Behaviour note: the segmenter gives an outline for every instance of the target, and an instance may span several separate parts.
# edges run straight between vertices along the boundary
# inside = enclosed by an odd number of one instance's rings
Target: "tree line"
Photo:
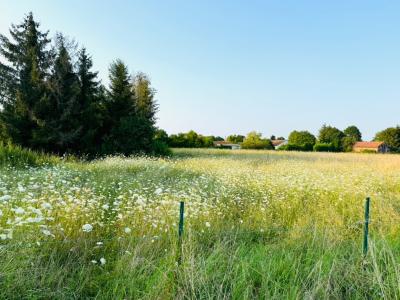
[[[351,152],[355,143],[362,140],[362,134],[358,127],[353,125],[341,130],[335,127],[328,125],[323,125],[320,129],[317,137],[308,131],[299,131],[295,130],[290,133],[286,144],[282,145],[278,150],[295,151],[337,152]],[[159,130],[157,134],[160,139],[171,147],[195,148],[212,147],[214,141],[223,141],[224,139],[219,136],[204,136],[192,130],[187,133],[183,133],[168,135],[164,130]],[[286,140],[283,136],[277,137],[273,134],[270,138],[263,137],[261,133],[253,131],[246,135],[234,134],[227,136],[226,141],[235,144],[240,144],[242,149],[274,149],[273,142],[279,140]],[[400,152],[400,126],[390,127],[375,134],[374,141],[382,141],[386,143],[392,152]]]
[[[288,138],[288,144],[279,148],[282,150],[314,151],[339,152],[351,152],[355,143],[361,141],[362,141],[362,133],[356,126],[352,125],[343,130],[343,131],[335,127],[327,125],[323,125],[321,128],[317,137],[307,131],[292,131]],[[381,141],[386,143],[391,152],[400,152],[400,126],[390,127],[376,133],[373,141]]]
[[[147,75],[141,72],[131,75],[126,64],[117,58],[109,67],[109,86],[105,87],[98,78],[98,72],[94,71],[92,58],[84,47],[79,49],[76,43],[59,32],[54,39],[49,38],[49,32],[41,30],[39,23],[35,21],[33,16],[30,12],[20,24],[11,26],[9,33],[10,38],[0,34],[0,131],[0,140],[7,141],[32,149],[61,154],[67,153],[91,155],[105,155],[118,153],[127,155],[138,152],[151,153],[164,153],[168,151],[167,145],[154,137],[157,129],[155,125],[158,106],[155,100],[155,92]]]

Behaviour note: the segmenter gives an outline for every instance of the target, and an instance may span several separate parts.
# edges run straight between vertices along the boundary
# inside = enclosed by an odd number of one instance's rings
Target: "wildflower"
[[[19,207],[18,207],[14,209],[14,212],[17,214],[24,214],[25,212],[25,210],[23,208]]]
[[[7,201],[11,199],[11,196],[9,195],[4,195],[0,197],[0,201]]]
[[[100,257],[100,261],[101,265],[105,265],[106,264],[106,260],[103,256],[101,259]]]
[[[124,230],[124,232],[128,234],[131,233],[131,229],[128,227],[127,226]]]
[[[42,232],[44,235],[49,236],[54,236],[49,230],[45,229],[43,229]]]
[[[210,226],[211,228],[211,224],[209,222],[205,222],[205,226],[209,228]]]
[[[93,226],[90,224],[84,224],[82,227],[83,232],[91,232],[93,230]]]
[[[44,202],[44,204],[43,202],[41,206],[43,209],[47,209],[48,210],[52,208],[52,205],[50,203]]]
[[[109,209],[109,205],[107,204],[105,204],[101,207],[105,210],[108,210]]]
[[[162,193],[162,189],[161,188],[158,188],[155,190],[155,194],[160,195]]]
[[[91,263],[96,264],[97,264],[97,261],[95,260],[91,260]]]

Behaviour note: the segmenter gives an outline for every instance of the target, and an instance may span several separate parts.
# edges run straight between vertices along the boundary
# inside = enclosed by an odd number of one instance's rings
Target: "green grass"
[[[66,162],[49,157],[29,163],[3,163],[0,168],[0,299],[335,299],[400,299],[400,156],[351,154],[278,152],[268,151],[235,151],[176,149],[172,158],[108,158],[92,162]],[[362,253],[363,209],[365,196],[371,196],[370,250],[364,258]],[[182,264],[177,266],[178,248],[177,226],[179,214],[179,201],[186,201],[185,224],[182,251]],[[82,231],[83,224],[92,224],[92,232]],[[22,157],[16,161],[28,161]],[[100,264],[101,257],[107,261]]]
[[[60,163],[60,159],[58,157],[42,153],[38,153],[21,147],[10,144],[5,144],[0,141],[0,166],[5,166],[5,165],[17,167],[38,166]]]

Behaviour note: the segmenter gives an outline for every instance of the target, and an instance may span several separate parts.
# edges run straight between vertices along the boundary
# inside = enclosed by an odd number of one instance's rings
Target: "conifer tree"
[[[137,129],[139,125],[136,111],[136,107],[134,91],[131,84],[131,78],[127,67],[121,60],[117,60],[111,64],[109,71],[110,72],[109,76],[110,82],[107,100],[106,104],[107,112],[105,123],[105,128],[106,134],[103,146],[103,153],[120,153],[128,155],[136,151],[140,150],[137,144],[141,137],[137,135],[138,131]]]
[[[31,147],[34,145],[34,132],[38,127],[41,122],[37,117],[36,112],[36,107],[41,99],[46,95],[46,87],[45,82],[52,59],[52,53],[48,48],[50,41],[47,37],[48,33],[39,31],[39,24],[35,22],[32,13],[29,13],[20,25],[12,25],[10,30],[11,40],[4,35],[0,35],[0,53],[6,62],[0,63],[0,67],[2,91],[0,100],[2,101],[3,109],[0,115],[0,119],[6,129],[7,135],[16,143],[24,146]]]
[[[91,70],[93,65],[91,57],[87,53],[85,47],[79,52],[78,63],[78,68],[77,72],[79,83],[79,87],[80,89],[78,99],[80,109],[79,122],[82,126],[82,133],[80,139],[75,147],[79,153],[92,154],[96,154],[99,148],[98,146],[101,142],[101,138],[102,132],[101,133],[104,111],[103,103],[105,98],[104,89],[98,79],[98,72],[94,72]]]
[[[80,91],[78,77],[74,71],[72,60],[68,47],[68,42],[65,37],[60,34],[56,37],[56,56],[48,84],[49,88],[49,93],[40,103],[40,118],[44,121],[37,131],[36,138],[38,146],[50,151],[62,154],[66,152],[74,152],[74,147],[78,141],[82,132],[83,127],[79,119],[80,111],[80,107],[78,99]]]

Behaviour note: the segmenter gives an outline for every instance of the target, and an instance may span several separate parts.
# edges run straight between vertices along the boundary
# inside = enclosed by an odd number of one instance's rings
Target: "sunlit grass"
[[[62,162],[22,168],[5,162],[0,168],[0,298],[80,298],[127,299],[146,298],[156,299],[227,298],[246,299],[263,298],[384,298],[391,299],[400,297],[400,238],[400,155],[385,155],[278,152],[270,151],[235,151],[176,149],[174,157],[165,159],[144,157],[125,158],[113,157],[86,163]],[[365,259],[362,254],[363,205],[366,195],[371,197],[370,251]],[[185,223],[181,265],[177,267],[177,229],[180,201],[186,202]]]

